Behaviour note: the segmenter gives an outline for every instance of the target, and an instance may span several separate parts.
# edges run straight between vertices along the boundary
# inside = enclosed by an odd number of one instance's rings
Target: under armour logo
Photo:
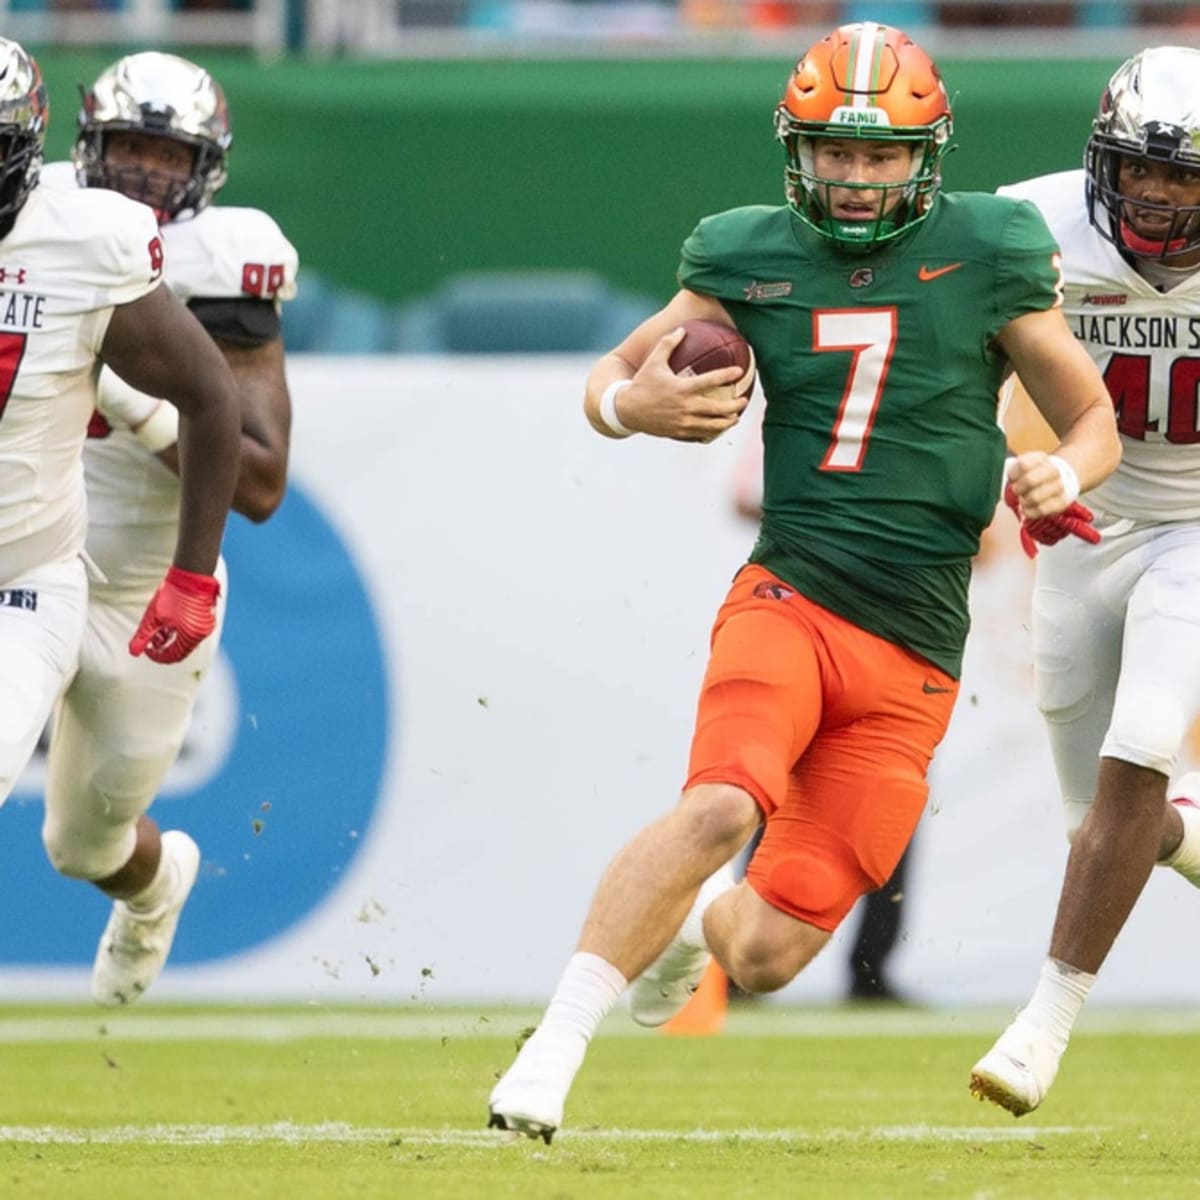
[[[25,283],[28,273],[25,268],[18,268],[13,270],[0,265],[0,284],[5,283],[10,281],[10,279],[20,285]]]

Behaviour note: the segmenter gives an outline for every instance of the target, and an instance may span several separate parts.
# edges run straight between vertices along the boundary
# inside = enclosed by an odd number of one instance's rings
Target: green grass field
[[[84,1008],[0,1008],[0,1195],[53,1200],[114,1195],[320,1200],[345,1197],[522,1197],[572,1200],[824,1197],[992,1200],[1128,1197],[1149,1200],[1195,1195],[1200,1187],[1200,1136],[1195,1114],[1195,1080],[1200,1067],[1200,1020],[1185,1014],[1086,1013],[1056,1086],[1040,1111],[1020,1121],[968,1097],[968,1069],[1004,1022],[1004,1014],[738,1009],[719,1038],[672,1038],[637,1030],[622,1013],[609,1019],[575,1085],[563,1129],[550,1146],[485,1131],[486,1095],[534,1012],[427,1009],[177,1008],[150,1003],[112,1015]]]

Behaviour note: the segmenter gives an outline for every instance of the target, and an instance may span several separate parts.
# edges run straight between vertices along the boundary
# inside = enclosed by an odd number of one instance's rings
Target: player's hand
[[[216,622],[216,606],[220,591],[219,581],[211,576],[195,573],[171,566],[162,583],[151,600],[129,645],[130,655],[137,656],[143,653],[154,662],[168,664],[182,661],[214,630]]]
[[[1011,483],[1005,485],[1004,496],[1005,502],[1020,522],[1020,537],[1022,548],[1029,558],[1037,557],[1038,545],[1054,545],[1065,537],[1074,536],[1090,544],[1099,544],[1101,536],[1092,523],[1095,515],[1076,500],[1063,511],[1055,515],[1037,518],[1032,520],[1022,518],[1020,502]]]
[[[631,386],[620,394],[621,421],[636,431],[683,441],[710,442],[733,427],[749,402],[749,393],[737,395],[737,386],[745,373],[735,365],[696,375],[676,375],[669,365],[670,354],[684,337],[684,329],[678,328],[663,335],[634,377]]]

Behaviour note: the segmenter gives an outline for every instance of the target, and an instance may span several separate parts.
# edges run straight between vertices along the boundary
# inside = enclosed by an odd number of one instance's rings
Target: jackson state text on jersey
[[[1088,494],[1088,504],[1114,515],[1139,520],[1194,520],[1200,517],[1200,272],[1191,274],[1164,294],[1140,275],[1089,222],[1085,204],[1085,172],[1078,170],[1037,177],[1000,190],[1037,203],[1062,248],[1065,283],[1064,311],[1072,330],[1100,368],[1115,405],[1124,456],[1115,473]]]
[[[10,233],[0,241],[0,479],[0,582],[39,564],[76,556],[83,546],[86,522],[81,449],[96,396],[96,363],[114,307],[133,301],[157,287],[163,266],[161,241],[152,212],[113,192],[73,192],[38,185],[23,206]]]

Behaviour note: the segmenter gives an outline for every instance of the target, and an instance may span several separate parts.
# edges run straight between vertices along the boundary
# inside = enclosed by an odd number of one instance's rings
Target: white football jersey
[[[37,185],[22,208],[10,233],[0,241],[0,583],[37,565],[78,556],[84,541],[86,510],[81,452],[96,396],[98,356],[115,306],[134,301],[160,285],[163,248],[150,210],[114,193],[73,192]]]
[[[1085,201],[1085,171],[1077,170],[1035,178],[1000,189],[1000,193],[1032,200],[1039,207],[1062,251],[1065,280],[1064,313],[1075,335],[1101,369],[1116,409],[1124,456],[1118,468],[1107,480],[1087,495],[1087,503],[1107,513],[1138,520],[1165,521],[1200,519],[1200,269],[1164,294],[1140,275],[1089,222]]]
[[[84,457],[89,511],[87,550],[112,589],[152,591],[160,582],[174,554],[178,521],[180,480],[127,430],[113,429],[102,436],[89,438]],[[209,206],[194,218],[166,224],[160,229],[166,252],[165,281],[182,300],[256,298],[280,303],[295,296],[298,259],[296,251],[269,215],[252,208]],[[48,168],[55,186],[78,189],[71,164],[61,163]]]

